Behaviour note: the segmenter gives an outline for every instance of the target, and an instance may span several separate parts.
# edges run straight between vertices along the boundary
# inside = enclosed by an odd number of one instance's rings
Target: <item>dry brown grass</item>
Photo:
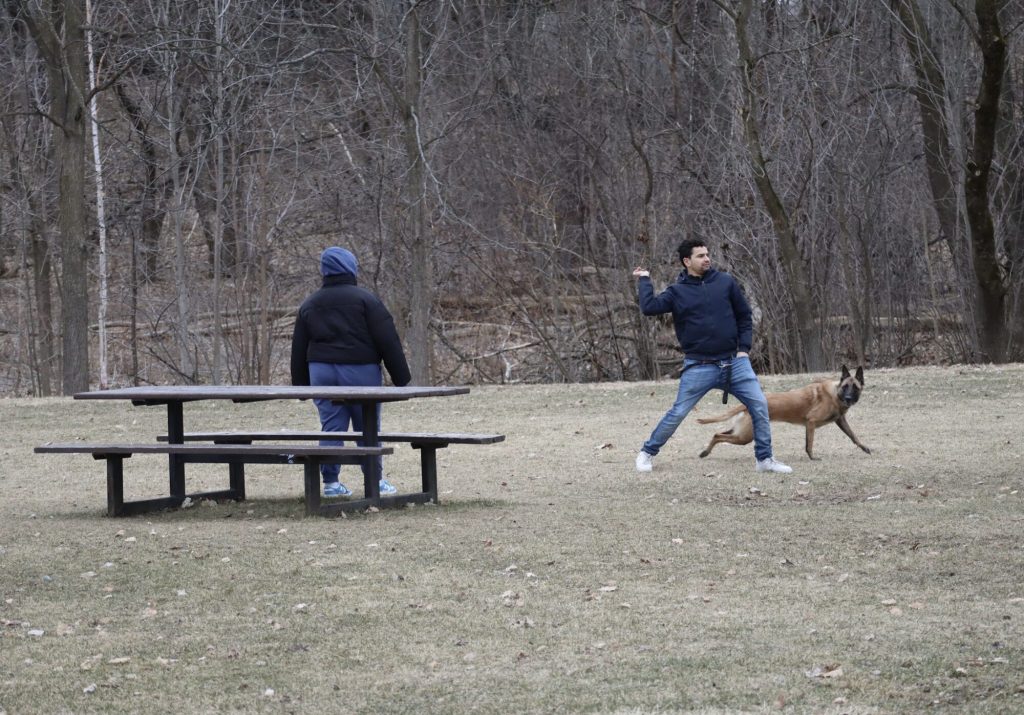
[[[720,446],[706,461],[695,457],[712,430],[688,419],[646,476],[633,472],[634,453],[675,394],[673,382],[476,388],[469,396],[394,405],[384,413],[388,428],[503,431],[505,444],[447,449],[440,455],[442,505],[329,519],[303,518],[300,467],[250,467],[249,500],[116,520],[105,517],[103,465],[84,456],[33,455],[35,443],[78,438],[150,439],[164,428],[162,409],[62,400],[0,400],[0,712],[623,712],[1007,713],[1024,711],[1024,596],[1021,493],[1024,450],[1024,366],[868,371],[864,399],[849,415],[854,431],[875,453],[865,456],[834,426],[818,432],[814,464],[804,457],[801,428],[775,426],[776,455],[797,470],[787,477],[754,474],[751,447]],[[311,404],[187,405],[188,428],[316,426]],[[130,494],[157,494],[167,479],[159,457],[134,457],[125,463]],[[400,488],[417,480],[416,453],[401,447],[385,468]],[[189,482],[227,483],[224,467],[204,467]],[[765,377],[766,389],[789,389],[815,376]],[[700,409],[719,409],[715,394]]]

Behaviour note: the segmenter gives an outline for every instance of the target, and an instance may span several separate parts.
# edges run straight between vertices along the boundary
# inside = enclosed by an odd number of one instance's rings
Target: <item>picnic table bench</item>
[[[209,444],[114,444],[74,442],[70,443],[47,443],[34,448],[36,453],[86,453],[98,460],[106,460],[108,514],[112,516],[126,516],[156,510],[182,506],[184,498],[245,501],[244,463],[273,464],[304,464],[305,511],[310,514],[321,512],[319,464],[324,463],[360,463],[364,457],[374,457],[393,453],[393,449],[384,447],[330,447],[293,445]],[[124,502],[123,460],[135,454],[155,454],[178,455],[191,463],[227,463],[229,467],[229,488],[224,490],[191,493],[183,497],[172,496]],[[364,508],[372,503],[368,500],[345,502],[348,509]]]
[[[157,437],[157,443],[46,443],[35,448],[36,453],[85,453],[106,461],[109,516],[130,515],[179,506],[187,499],[246,499],[244,464],[303,464],[306,514],[328,515],[375,506],[395,506],[438,501],[436,450],[452,444],[490,444],[504,440],[504,435],[492,434],[379,432],[377,428],[380,403],[417,398],[466,394],[467,387],[400,387],[175,386],[127,388],[75,394],[75,399],[124,399],[136,405],[166,405],[168,413],[168,432]],[[332,432],[289,430],[266,432],[184,432],[183,403],[200,400],[225,399],[238,403],[287,398],[332,400],[362,405],[364,432]],[[169,459],[169,495],[161,498],[125,501],[123,460],[135,454],[165,454]],[[386,496],[379,495],[380,456],[393,454],[393,448],[382,446],[380,442],[406,442],[421,452],[422,491]],[[358,464],[364,467],[364,499],[325,502],[321,500],[319,466],[324,463]],[[185,493],[184,465],[188,463],[227,463],[229,467],[229,487],[225,490]],[[305,445],[298,442],[350,440],[364,445]]]
[[[420,451],[422,493],[429,496],[429,501],[438,502],[436,453],[438,449],[445,448],[452,444],[472,444],[476,445],[493,444],[505,440],[504,434],[442,433],[421,433],[380,432],[377,436],[378,442],[390,442],[409,443],[412,448]],[[265,432],[188,432],[183,434],[183,442],[212,442],[216,445],[244,445],[262,441],[358,441],[364,437],[360,432],[332,432],[288,430]],[[238,464],[232,477],[244,485],[244,465]],[[164,442],[168,439],[168,435],[159,435],[157,439]]]

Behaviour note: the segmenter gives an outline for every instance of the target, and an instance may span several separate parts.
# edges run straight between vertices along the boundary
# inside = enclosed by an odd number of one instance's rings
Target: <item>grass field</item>
[[[147,441],[165,429],[163,409],[64,399],[0,399],[0,713],[334,712],[453,713],[577,712],[1024,713],[1024,365],[868,371],[862,401],[848,414],[851,427],[874,454],[861,453],[834,425],[817,432],[814,463],[804,456],[802,428],[775,425],[775,454],[796,470],[785,476],[754,473],[752,447],[720,446],[704,461],[696,456],[714,429],[688,418],[645,476],[633,471],[634,454],[675,395],[675,382],[473,388],[471,395],[388,406],[383,417],[389,430],[501,431],[508,439],[499,445],[453,447],[439,453],[441,504],[328,519],[303,517],[301,467],[250,467],[245,503],[212,504],[132,518],[107,518],[103,464],[86,456],[34,455],[35,444],[73,439]],[[185,406],[189,429],[316,427],[315,411],[308,403]],[[157,496],[166,488],[166,461],[139,455],[125,462],[128,496]],[[399,444],[384,469],[400,490],[418,480],[417,453]],[[226,485],[226,467],[190,466],[189,487]],[[764,377],[767,391],[790,389],[821,376]],[[713,392],[694,414],[713,414],[722,406]],[[361,479],[348,469],[342,479],[357,488]]]

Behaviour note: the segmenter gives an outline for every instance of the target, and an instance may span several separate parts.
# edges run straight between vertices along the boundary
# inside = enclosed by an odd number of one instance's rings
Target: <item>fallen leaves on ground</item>
[[[808,678],[825,678],[829,679],[841,677],[843,673],[842,667],[838,664],[828,664],[824,665],[816,665],[804,673]]]

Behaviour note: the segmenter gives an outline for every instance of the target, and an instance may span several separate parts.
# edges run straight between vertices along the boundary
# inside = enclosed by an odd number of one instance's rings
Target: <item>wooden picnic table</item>
[[[75,393],[74,400],[126,400],[135,405],[165,405],[167,410],[167,433],[158,444],[46,444],[36,448],[36,452],[86,452],[107,461],[108,489],[108,514],[119,515],[144,512],[180,505],[187,497],[244,499],[244,463],[302,463],[306,465],[305,484],[307,512],[325,514],[374,506],[391,506],[437,499],[436,486],[436,468],[433,455],[436,448],[453,443],[485,444],[503,440],[503,435],[464,435],[421,433],[383,435],[384,440],[409,442],[430,455],[423,462],[424,491],[385,497],[379,495],[380,466],[377,458],[394,450],[380,445],[382,437],[377,426],[381,403],[469,394],[468,386],[440,386],[372,387],[239,385],[235,386],[144,386]],[[362,447],[275,445],[251,444],[278,433],[186,433],[184,403],[220,399],[240,403],[284,399],[323,399],[362,406],[364,430],[343,435],[361,443]],[[134,453],[167,453],[169,472],[169,497],[123,502],[121,459]],[[363,500],[320,504],[319,464],[323,463],[347,463],[364,465],[364,496]],[[224,491],[187,494],[185,487],[185,463],[229,463],[230,488]],[[288,431],[282,426],[281,440],[338,439],[338,433]],[[205,438],[216,444],[200,445],[192,442]]]

